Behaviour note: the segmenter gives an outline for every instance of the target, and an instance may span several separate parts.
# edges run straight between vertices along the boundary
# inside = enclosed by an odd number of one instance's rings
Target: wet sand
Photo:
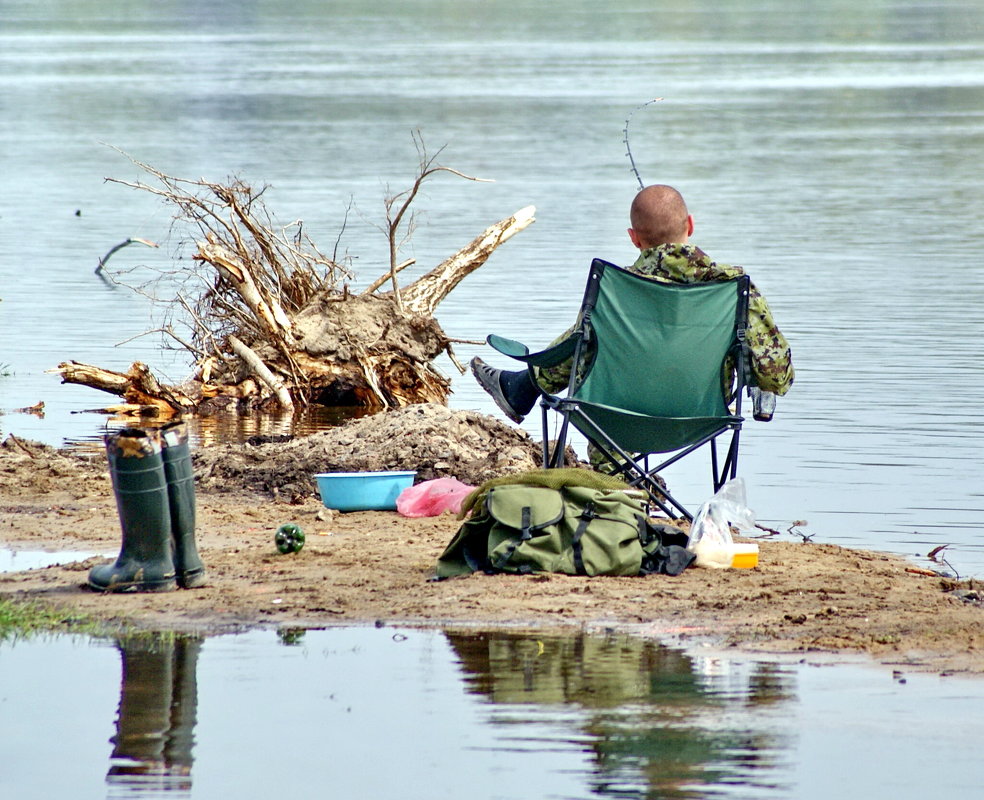
[[[670,642],[705,642],[749,652],[796,654],[864,654],[877,661],[909,670],[984,673],[984,611],[973,582],[959,582],[916,566],[901,557],[780,536],[760,539],[760,566],[749,570],[688,568],[681,576],[601,577],[474,575],[437,582],[430,580],[436,560],[461,523],[453,515],[411,520],[391,511],[341,513],[326,511],[311,488],[292,478],[278,458],[297,464],[304,452],[322,450],[325,442],[317,436],[280,445],[229,447],[215,458],[213,449],[196,454],[199,551],[208,573],[205,587],[155,594],[100,594],[85,587],[87,571],[104,557],[0,575],[0,597],[37,601],[111,622],[153,629],[190,630],[213,633],[257,627],[313,627],[383,623],[413,626],[537,627],[628,631]],[[0,548],[116,554],[120,546],[120,528],[104,457],[82,457],[39,445],[9,440],[0,448]],[[282,556],[273,544],[276,527],[289,521],[300,525],[308,537],[302,552]],[[219,461],[232,469],[237,458],[263,472],[264,481],[227,480],[209,467]],[[281,473],[289,492],[269,485]]]

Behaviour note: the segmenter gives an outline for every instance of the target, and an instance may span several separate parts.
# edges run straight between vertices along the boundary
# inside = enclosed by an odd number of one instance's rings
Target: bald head
[[[630,211],[631,226],[629,233],[634,244],[641,249],[645,249],[668,243],[686,243],[693,230],[693,223],[682,195],[675,189],[666,185],[651,185],[640,190],[633,200]]]

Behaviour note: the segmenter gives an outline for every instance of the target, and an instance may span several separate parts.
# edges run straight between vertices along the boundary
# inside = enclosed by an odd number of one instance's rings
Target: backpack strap
[[[511,559],[517,548],[521,543],[532,538],[532,508],[529,506],[524,506],[521,511],[521,520],[520,535],[513,540],[505,552],[491,564],[494,570],[502,570]],[[532,571],[527,565],[523,565],[519,569],[520,574],[525,574]]]
[[[532,510],[530,506],[524,506],[522,510],[521,521],[521,532],[520,541],[525,541],[532,538],[531,527],[531,512]]]
[[[576,570],[578,575],[588,575],[583,560],[581,541],[584,533],[592,520],[596,519],[599,515],[595,513],[595,505],[593,501],[588,501],[578,516],[579,522],[577,527],[572,536],[572,542],[573,558]]]

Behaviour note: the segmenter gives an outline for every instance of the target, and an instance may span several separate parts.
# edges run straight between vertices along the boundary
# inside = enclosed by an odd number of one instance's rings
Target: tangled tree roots
[[[158,185],[110,180],[161,196],[177,209],[176,220],[193,226],[196,250],[189,265],[168,276],[181,287],[164,314],[170,322],[158,330],[194,356],[194,376],[179,386],[164,386],[144,364],[135,363],[126,374],[68,360],[55,369],[65,382],[84,384],[121,396],[127,404],[106,409],[167,416],[230,404],[251,407],[278,405],[286,409],[311,403],[382,410],[426,402],[446,403],[451,383],[432,364],[444,352],[455,362],[452,344],[433,315],[437,306],[462,279],[484,263],[494,249],[534,221],[534,207],[527,207],[488,228],[461,250],[402,289],[396,275],[413,261],[396,263],[401,226],[413,227],[407,210],[424,180],[441,171],[476,180],[434,162],[416,139],[422,161],[412,189],[386,200],[390,269],[359,294],[349,292],[350,271],[332,257],[324,256],[303,232],[300,222],[276,231],[258,190],[238,180],[223,184],[174,178],[140,162],[133,162],[157,179]]]

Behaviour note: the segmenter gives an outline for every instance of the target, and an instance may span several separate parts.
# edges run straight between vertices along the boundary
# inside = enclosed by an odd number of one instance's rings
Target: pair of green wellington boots
[[[97,566],[89,570],[88,583],[91,588],[105,592],[162,592],[201,586],[205,580],[205,570],[195,545],[195,487],[187,429],[184,422],[175,422],[159,430],[128,428],[108,435],[105,439],[110,472],[122,530],[122,548],[116,563]]]

